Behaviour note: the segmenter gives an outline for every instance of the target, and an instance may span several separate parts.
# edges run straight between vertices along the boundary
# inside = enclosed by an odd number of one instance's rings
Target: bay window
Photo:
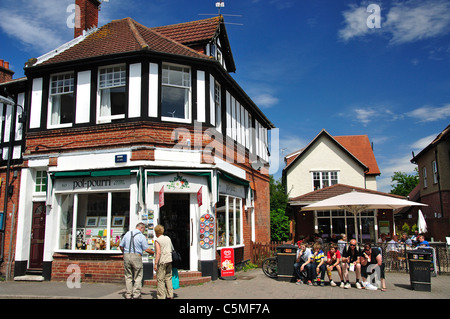
[[[65,74],[51,75],[50,85],[48,127],[64,127],[71,126],[73,121],[75,104],[74,85],[74,77],[73,73],[67,73]]]
[[[129,218],[130,196],[130,192],[106,192],[102,193],[92,192],[93,193],[63,194],[59,197],[60,210],[60,222],[59,249],[68,250],[104,251],[113,250],[119,250],[119,246],[122,235],[128,231],[129,227]]]
[[[126,65],[118,65],[116,66],[110,66],[99,69],[98,96],[99,103],[98,114],[98,122],[101,123],[110,122],[113,120],[125,118],[127,100],[126,85]]]
[[[161,111],[161,118],[166,121],[185,122],[189,122],[191,118],[191,72],[189,67],[167,64],[163,64],[162,71]]]

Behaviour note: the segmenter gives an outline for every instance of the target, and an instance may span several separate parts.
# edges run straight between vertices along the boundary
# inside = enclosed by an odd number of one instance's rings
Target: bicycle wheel
[[[273,278],[277,277],[277,267],[278,267],[276,258],[274,257],[270,257],[266,259],[265,259],[262,264],[262,269],[265,275],[271,278]]]

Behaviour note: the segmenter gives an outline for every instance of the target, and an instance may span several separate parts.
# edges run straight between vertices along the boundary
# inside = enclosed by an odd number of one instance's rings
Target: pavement
[[[236,280],[224,280],[220,279],[195,286],[181,287],[174,291],[175,300],[196,300],[200,302],[206,300],[265,300],[330,299],[336,300],[349,299],[383,299],[387,300],[434,299],[450,299],[450,275],[431,276],[431,291],[414,291],[411,286],[409,273],[386,272],[386,281],[387,291],[372,291],[355,289],[354,284],[355,277],[350,274],[350,280],[353,285],[350,289],[329,286],[327,279],[324,287],[317,286],[297,285],[292,282],[269,278],[263,274],[262,270],[258,268],[247,271],[236,272]],[[120,284],[92,283],[81,283],[79,288],[73,287],[65,282],[44,281],[40,282],[24,281],[1,281],[0,286],[0,298],[4,303],[6,299],[47,299],[64,300],[81,299],[85,300],[92,299],[114,300],[119,299],[124,300],[125,286]],[[142,299],[156,299],[156,287],[143,286]],[[337,274],[333,273],[336,282]]]

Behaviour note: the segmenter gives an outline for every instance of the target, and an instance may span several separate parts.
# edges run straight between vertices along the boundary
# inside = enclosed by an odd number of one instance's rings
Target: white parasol
[[[421,210],[419,208],[418,213],[418,225],[417,223],[419,234],[426,233],[427,231],[427,226],[426,221],[423,214]]]
[[[350,212],[354,215],[355,225],[355,237],[358,238],[357,221],[356,216],[363,211],[375,209],[397,209],[410,206],[427,206],[427,205],[394,197],[372,193],[360,192],[354,190],[351,192],[339,195],[311,204],[302,208],[302,211],[333,210],[346,210]]]

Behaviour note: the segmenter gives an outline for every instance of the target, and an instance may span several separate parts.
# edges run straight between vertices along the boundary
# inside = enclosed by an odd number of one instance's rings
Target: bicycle
[[[278,275],[278,261],[275,252],[275,256],[266,258],[262,263],[262,269],[265,275],[269,277],[270,278],[276,278]]]

